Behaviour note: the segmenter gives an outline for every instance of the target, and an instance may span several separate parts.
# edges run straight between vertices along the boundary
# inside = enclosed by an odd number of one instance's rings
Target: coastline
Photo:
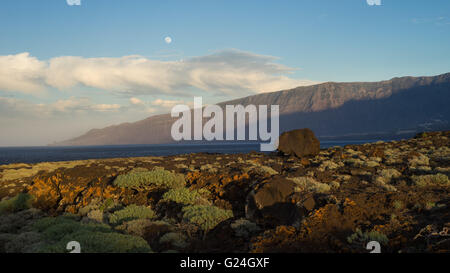
[[[69,213],[72,221],[81,225],[94,224],[105,225],[111,233],[144,242],[155,252],[177,251],[184,252],[367,252],[363,245],[368,236],[378,236],[384,252],[449,252],[443,236],[439,237],[440,232],[448,229],[449,210],[450,132],[423,133],[412,139],[321,149],[319,155],[300,158],[255,152],[246,154],[211,154],[203,153],[169,156],[102,159],[32,164],[0,165],[0,200],[7,201],[20,194],[32,195],[31,209],[3,212],[0,217],[28,214],[23,227],[31,227],[46,217],[62,220],[63,215]],[[183,177],[182,186],[166,186],[138,187],[117,184],[118,177],[129,178],[150,173],[154,170],[168,176]],[[117,226],[111,218],[114,213],[132,206],[151,209],[152,217],[127,220]],[[201,218],[203,209],[220,217],[206,220],[207,226],[194,220]],[[5,228],[13,239],[25,231]],[[46,242],[38,231],[33,230],[43,243],[60,245],[64,242]],[[200,214],[193,218],[186,216],[188,209]],[[182,194],[172,198],[168,192]],[[276,197],[268,195],[263,191],[275,193]],[[294,186],[285,190],[287,184]]]

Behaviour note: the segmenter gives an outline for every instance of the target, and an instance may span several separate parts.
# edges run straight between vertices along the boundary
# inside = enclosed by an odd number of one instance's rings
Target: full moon
[[[167,44],[170,44],[172,42],[172,38],[168,36],[169,37],[165,37],[165,39],[164,39]]]

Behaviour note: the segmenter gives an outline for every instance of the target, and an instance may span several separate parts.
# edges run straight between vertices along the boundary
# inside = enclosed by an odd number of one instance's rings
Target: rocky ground
[[[450,181],[450,132],[423,133],[408,140],[329,148],[320,150],[319,154],[301,157],[256,153],[232,155],[214,154],[194,154],[179,156],[113,159],[31,164],[0,165],[0,252],[67,252],[66,246],[69,241],[79,241],[83,252],[351,252],[368,252],[365,245],[370,241],[379,241],[382,252],[450,252]]]

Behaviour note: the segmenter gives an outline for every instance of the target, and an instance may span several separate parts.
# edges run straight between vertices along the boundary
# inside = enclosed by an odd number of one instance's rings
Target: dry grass
[[[88,165],[97,161],[93,160],[84,160],[82,161],[76,161],[54,162],[47,162],[39,163],[34,165],[13,164],[2,166],[3,171],[1,176],[0,181],[6,181],[22,179],[26,178],[31,177],[37,174],[41,171],[52,172],[60,168],[64,168],[68,169],[73,168],[77,166],[84,165]],[[25,166],[25,165],[29,168],[21,168],[17,169],[18,166]]]
[[[314,179],[310,177],[297,177],[293,178],[287,178],[290,180],[294,182],[297,186],[294,190],[298,192],[305,191],[310,191],[320,193],[325,193],[330,191],[331,190],[331,186],[327,184],[319,182],[318,182]]]

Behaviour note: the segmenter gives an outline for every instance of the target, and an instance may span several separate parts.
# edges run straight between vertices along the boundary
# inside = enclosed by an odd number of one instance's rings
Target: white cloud
[[[21,54],[0,56],[0,90],[11,91],[18,91],[31,94],[36,93],[40,93],[45,90],[44,79],[45,77],[46,63],[30,56],[29,53],[19,53]]]
[[[58,57],[47,60],[40,60],[25,52],[14,55],[0,56],[0,128],[7,128],[0,131],[0,145],[40,145],[47,144],[55,140],[61,140],[78,136],[90,129],[126,122],[141,120],[152,114],[162,114],[169,113],[172,107],[178,104],[193,106],[192,96],[203,96],[205,104],[267,91],[275,91],[313,83],[292,78],[293,69],[276,63],[276,58],[235,50],[225,50],[202,56],[175,61],[163,61],[141,56],[127,56],[115,58],[88,58],[69,56]],[[50,94],[59,98],[49,102]],[[8,92],[18,92],[23,94],[4,94]],[[35,98],[47,93],[47,97]],[[59,94],[55,89],[66,91]],[[79,86],[89,88],[75,88]]]
[[[192,89],[224,95],[237,95],[241,96],[247,94],[281,90],[315,83],[311,81],[295,79],[287,77],[294,69],[274,62],[277,58],[236,50],[225,50],[208,55],[176,61],[165,61],[153,60],[140,56],[126,56],[118,58],[88,58],[68,56],[53,58],[47,61],[42,61],[32,57],[27,53],[5,56],[0,56],[0,90],[13,91],[28,93],[40,92],[51,86],[61,90],[70,88],[80,85],[110,91],[116,93],[124,93],[132,95],[191,95]]]
[[[54,103],[46,105],[40,105],[46,108],[48,112],[65,112],[69,113],[76,112],[92,112],[90,111],[99,112],[117,111],[122,107],[118,104],[96,104],[92,102],[89,98],[75,98],[73,97],[68,99],[63,100],[59,100]]]
[[[3,119],[7,117],[12,118],[21,118],[25,117],[32,118],[37,118],[60,117],[65,114],[72,118],[74,114],[91,114],[97,112],[102,112],[117,111],[124,107],[123,107],[118,104],[97,104],[93,102],[88,98],[79,98],[73,97],[66,99],[56,101],[52,103],[44,104],[36,104],[27,100],[12,98],[0,97],[0,114]]]
[[[180,104],[184,104],[185,103],[181,100],[170,100],[156,99],[151,103],[152,105],[168,109],[173,107],[176,105]]]
[[[134,105],[139,105],[143,104],[143,101],[142,100],[138,98],[133,97],[131,98],[130,99],[130,103]]]
[[[92,110],[97,111],[105,112],[106,111],[115,111],[121,108],[122,107],[118,104],[95,104],[97,105],[92,105],[91,108]]]

